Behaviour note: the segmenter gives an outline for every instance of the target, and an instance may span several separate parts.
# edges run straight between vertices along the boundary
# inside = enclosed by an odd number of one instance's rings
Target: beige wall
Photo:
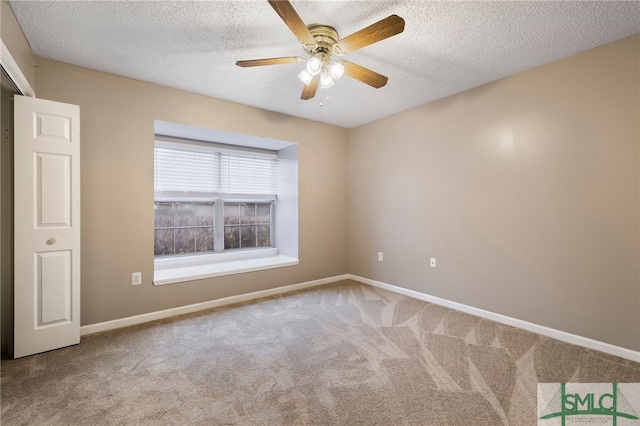
[[[620,346],[640,351],[639,204],[640,35],[621,41],[368,124],[350,132],[349,173],[349,273],[362,276]],[[429,257],[437,257],[437,269],[429,268]],[[376,262],[376,251],[384,251],[384,262]]]
[[[85,325],[214,299],[343,274],[347,273],[347,130],[339,128],[90,70],[36,57],[38,97],[80,105],[81,115],[81,181],[82,257],[81,323]],[[156,287],[151,284],[153,273],[153,163],[154,119],[295,142],[299,143],[299,266]],[[144,285],[131,287],[131,272],[142,271]]]
[[[10,6],[5,0],[1,1],[0,22],[0,37],[6,46],[30,85],[35,91],[34,55]]]

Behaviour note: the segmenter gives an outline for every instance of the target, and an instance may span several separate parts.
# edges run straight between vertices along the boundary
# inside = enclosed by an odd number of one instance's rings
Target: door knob
[[[52,245],[56,243],[58,241],[56,237],[51,237],[51,238],[47,240],[46,244],[48,245]]]

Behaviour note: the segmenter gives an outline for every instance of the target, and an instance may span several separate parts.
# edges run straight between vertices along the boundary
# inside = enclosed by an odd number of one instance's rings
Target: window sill
[[[153,285],[157,286],[202,279],[257,271],[290,266],[299,264],[298,259],[278,254],[276,248],[266,250],[255,250],[244,252],[228,253],[160,259],[156,259],[154,263],[154,276]]]

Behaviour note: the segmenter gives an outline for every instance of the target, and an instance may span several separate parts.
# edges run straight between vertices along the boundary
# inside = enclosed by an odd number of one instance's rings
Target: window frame
[[[175,223],[175,212],[173,225],[174,239],[174,252],[167,254],[155,254],[156,230],[154,216],[154,258],[164,258],[174,256],[188,256],[206,253],[211,254],[221,253],[229,251],[254,250],[268,247],[225,248],[224,239],[225,224],[224,219],[225,203],[269,203],[270,208],[269,237],[270,247],[277,248],[277,244],[274,227],[275,223],[275,204],[277,197],[275,186],[272,187],[274,194],[262,194],[228,193],[224,192],[236,180],[230,180],[231,167],[234,162],[232,158],[240,158],[240,164],[245,161],[242,157],[248,158],[250,162],[256,159],[276,160],[275,164],[266,167],[277,167],[277,153],[271,151],[255,149],[235,149],[215,143],[191,140],[177,140],[173,138],[166,138],[156,135],[154,145],[154,206],[158,203],[213,203],[214,213],[214,221],[213,250],[202,252],[195,251],[187,253],[175,253],[175,230],[179,228]],[[157,189],[158,182],[174,182],[165,180],[166,174],[158,172],[157,166],[158,156],[157,149],[166,150],[175,150],[187,152],[200,152],[204,155],[214,154],[215,161],[212,163],[217,173],[214,178],[213,192],[204,192]],[[178,179],[179,185],[184,188],[185,180]],[[169,156],[165,161],[175,161],[173,157]],[[245,177],[241,175],[238,181],[242,182]],[[191,154],[183,154],[187,157]],[[276,169],[272,172],[277,174]]]
[[[155,120],[156,131],[154,148],[158,146],[174,146],[179,149],[188,146],[196,145],[201,149],[211,149],[220,153],[235,155],[266,156],[277,160],[278,168],[276,172],[274,184],[278,186],[278,194],[228,194],[220,192],[203,197],[202,194],[166,191],[162,193],[156,192],[154,183],[154,202],[215,202],[216,217],[215,222],[216,233],[224,233],[224,210],[223,203],[261,203],[268,202],[270,206],[270,247],[254,247],[216,251],[154,256],[154,277],[153,282],[155,286],[256,271],[298,265],[298,143],[264,139],[251,136],[191,127],[162,122]],[[218,243],[223,245],[224,239],[216,235]],[[168,133],[158,133],[159,128],[164,129]],[[193,130],[196,137],[187,136]],[[215,139],[208,134],[216,135]]]
[[[277,244],[275,234],[275,210],[274,205],[277,198],[255,198],[227,199],[221,198],[203,201],[203,200],[194,201],[190,199],[178,199],[177,197],[172,200],[167,199],[164,196],[162,200],[154,200],[154,259],[173,257],[193,256],[241,251],[248,251],[272,248],[277,248]],[[225,215],[225,203],[240,204],[255,204],[257,210],[257,205],[262,204],[269,204],[269,246],[264,246],[247,247],[233,248],[225,248],[224,235],[226,225],[224,221]],[[155,208],[156,204],[211,204],[214,212],[212,225],[199,226],[194,222],[194,226],[177,226],[175,223],[175,211],[172,206],[174,217],[174,222],[172,227],[155,227]],[[196,233],[198,228],[207,228],[209,227],[213,228],[213,250],[197,251],[197,234],[196,237],[196,250],[186,253],[178,253],[175,249],[175,230],[193,228]],[[170,229],[174,231],[173,246],[173,253],[161,254],[155,254],[156,231]],[[254,222],[254,226],[267,225],[267,223]],[[237,226],[244,226],[240,222]]]

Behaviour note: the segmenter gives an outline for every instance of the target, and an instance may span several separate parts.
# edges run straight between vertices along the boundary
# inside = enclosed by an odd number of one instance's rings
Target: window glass
[[[225,215],[224,250],[232,249],[262,247],[271,247],[271,202],[265,203],[259,203],[225,203]]]
[[[267,203],[259,203],[261,204],[257,204],[257,209],[256,218],[258,223],[270,223],[271,219],[270,220],[270,215],[271,205]]]
[[[214,249],[213,241],[214,241],[214,227],[200,227],[196,229],[196,251],[200,252],[213,251]]]
[[[171,228],[174,226],[174,222],[173,207],[172,203],[155,203],[155,228]]]
[[[195,251],[195,230],[192,226],[188,228],[176,228],[174,232],[174,241],[175,253],[179,254],[190,253]]]
[[[155,232],[154,255],[170,255],[174,253],[174,232],[173,228],[169,229],[156,229]]]
[[[210,251],[214,251],[215,219],[215,203],[181,203],[155,202],[154,252],[156,256]]]
[[[196,204],[196,226],[214,226],[214,211],[212,203],[208,203],[204,204]]]
[[[257,247],[266,247],[271,246],[271,225],[257,225]]]

